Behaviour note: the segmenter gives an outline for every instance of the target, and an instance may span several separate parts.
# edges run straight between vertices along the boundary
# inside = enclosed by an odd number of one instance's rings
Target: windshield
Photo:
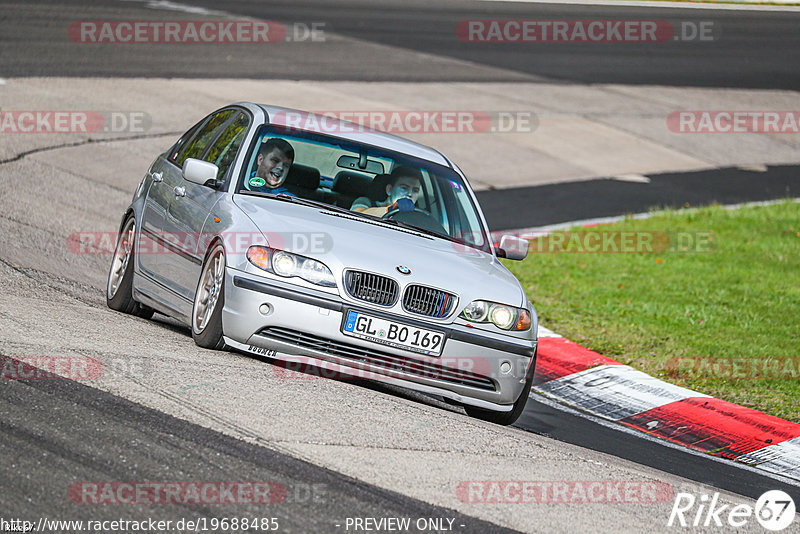
[[[272,194],[284,194],[348,210],[355,215],[379,218],[419,229],[423,232],[489,252],[490,248],[476,208],[461,177],[453,169],[398,153],[329,136],[265,125],[261,127],[247,157],[244,170],[237,187],[237,192],[268,197]]]

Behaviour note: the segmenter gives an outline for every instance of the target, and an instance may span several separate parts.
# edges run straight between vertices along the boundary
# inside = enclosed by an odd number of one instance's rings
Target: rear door
[[[145,199],[137,253],[140,267],[148,277],[156,279],[161,278],[158,268],[160,263],[159,254],[163,253],[164,246],[162,230],[167,211],[172,197],[175,178],[175,162],[182,151],[186,149],[190,142],[210,117],[206,117],[184,133],[175,145],[154,164],[150,171],[150,185]]]
[[[164,224],[164,231],[166,235],[178,237],[174,248],[168,256],[170,277],[174,288],[182,297],[193,300],[196,287],[205,253],[205,244],[200,236],[204,226],[220,196],[226,194],[207,186],[195,184],[186,180],[181,176],[179,185],[175,188]],[[226,121],[214,131],[202,153],[190,156],[213,163],[220,168],[216,179],[224,180],[239,150],[250,123],[249,115],[243,111],[236,110],[228,116]]]
[[[143,226],[143,244],[147,245],[152,252],[141,256],[145,261],[143,268],[147,275],[174,293],[179,293],[174,282],[175,256],[181,249],[181,241],[192,236],[181,236],[167,233],[165,225],[170,205],[175,196],[180,193],[183,181],[182,172],[183,162],[190,157],[199,158],[236,111],[231,108],[212,113],[191,130],[191,135],[178,147],[173,147],[168,155],[160,177],[160,182],[151,187],[152,194],[148,195],[149,206],[145,206],[146,222]]]

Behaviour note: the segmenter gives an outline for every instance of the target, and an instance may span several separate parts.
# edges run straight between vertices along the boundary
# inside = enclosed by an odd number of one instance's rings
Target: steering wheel
[[[392,219],[426,230],[445,235],[447,235],[447,233],[440,223],[427,211],[423,209],[415,207],[414,211],[402,211],[398,209],[390,210],[381,219]]]
[[[398,207],[392,210],[386,211],[388,212],[381,217],[383,219],[394,218],[399,213],[418,213],[423,215],[429,217],[433,218],[429,211],[416,207],[413,211],[401,211]]]

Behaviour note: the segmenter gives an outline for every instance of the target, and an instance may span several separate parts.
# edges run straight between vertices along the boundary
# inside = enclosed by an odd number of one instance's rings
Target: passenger
[[[413,211],[421,190],[421,174],[419,170],[405,165],[400,165],[391,170],[389,182],[386,187],[386,191],[388,198],[384,201],[374,201],[366,196],[355,199],[350,209],[354,211],[380,217],[393,210],[408,211]]]
[[[294,196],[283,184],[287,176],[294,159],[294,150],[290,143],[280,138],[270,138],[260,146],[256,162],[258,167],[252,174],[248,182],[250,190],[274,194],[286,194]]]

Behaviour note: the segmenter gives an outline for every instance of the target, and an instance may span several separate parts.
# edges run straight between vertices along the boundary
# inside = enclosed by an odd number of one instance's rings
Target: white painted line
[[[641,174],[633,173],[628,174],[624,174],[612,177],[611,179],[619,181],[639,183],[649,183],[651,182],[650,178]]]
[[[486,2],[502,2],[571,5],[577,5],[627,7],[685,9],[723,10],[740,11],[756,10],[763,11],[779,11],[800,12],[797,0],[770,0],[774,3],[787,5],[768,5],[753,3],[735,3],[737,4],[682,2],[656,1],[597,0],[480,0]]]
[[[214,16],[230,16],[230,14],[222,11],[211,10],[201,7],[193,6],[165,0],[122,0],[124,1],[145,3],[147,8],[181,12],[199,15]]]
[[[709,396],[682,387],[667,383],[626,365],[602,365],[541,384],[535,388],[545,394],[600,417],[615,421],[690,397],[707,397]]]
[[[637,438],[646,440],[664,447],[680,451],[683,453],[700,457],[705,460],[722,464],[730,465],[730,459],[710,455],[669,441],[659,437],[644,433],[639,430],[589,414],[566,405],[558,399],[551,398],[532,388],[529,397],[540,403],[563,412],[583,418],[602,426]],[[788,484],[796,484],[796,480],[768,471],[762,470],[747,464],[738,464],[740,469],[764,476]]]
[[[800,480],[800,437],[799,437],[764,448],[738,457],[736,461],[757,467],[757,468],[788,477]]]
[[[6,80],[1,78],[0,79],[0,85],[6,85]]]
[[[738,169],[751,172],[767,172],[768,168],[767,165],[761,164],[754,164],[752,165],[743,165],[737,166],[737,170]]]
[[[228,13],[222,11],[212,10],[200,7],[192,6],[164,0],[153,0],[147,2],[147,7],[155,9],[159,9],[189,13],[194,14],[211,16],[212,15],[228,15]]]
[[[562,336],[544,327],[540,324],[538,327],[538,338],[562,338]]]

